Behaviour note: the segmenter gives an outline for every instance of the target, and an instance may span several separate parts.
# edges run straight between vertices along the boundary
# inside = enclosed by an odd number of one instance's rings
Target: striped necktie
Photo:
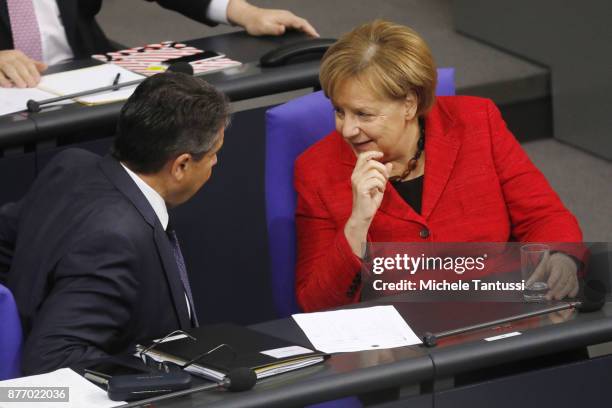
[[[191,290],[187,273],[186,267],[176,232],[169,224],[166,231],[172,246],[174,255],[179,272],[180,279],[183,285],[183,287],[188,299],[191,312],[192,322],[194,327],[198,327],[198,321],[195,309]]]
[[[33,0],[7,0],[8,9],[13,40],[14,49],[18,49],[31,58],[38,61],[42,61],[42,44],[40,31],[33,4]]]

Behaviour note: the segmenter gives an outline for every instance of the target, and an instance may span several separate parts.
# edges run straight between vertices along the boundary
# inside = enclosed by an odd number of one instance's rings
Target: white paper
[[[119,66],[112,64],[103,64],[91,67],[48,75],[43,76],[38,86],[41,89],[59,95],[66,95],[94,89],[113,85],[114,80],[117,74],[120,74],[119,84],[136,80],[144,79],[144,76],[137,74]],[[122,88],[116,91],[111,91],[80,97],[77,101],[89,104],[95,104],[113,102],[127,99],[133,92],[136,86],[131,86],[126,88]]]
[[[4,88],[0,87],[0,115],[8,114],[23,111],[27,109],[26,102],[31,99],[38,101],[51,98],[58,96],[35,88]]]
[[[275,358],[279,359],[293,356],[306,354],[314,352],[309,349],[299,346],[289,346],[286,347],[268,350],[262,351],[259,353]]]
[[[315,349],[328,353],[349,352],[390,348],[412,345],[422,343],[393,306],[377,306],[374,307],[292,315],[294,319],[309,339]]]
[[[500,335],[487,338],[483,339],[486,341],[494,341],[502,339],[517,336],[522,334],[519,332],[509,332],[511,333],[507,333]]]
[[[64,368],[45,374],[18,378],[4,381],[0,381],[0,387],[69,387],[69,402],[0,402],[0,408],[23,408],[27,406],[34,406],[60,408],[83,408],[96,407],[100,408],[115,407],[124,404],[124,402],[118,401],[113,401],[108,398],[107,393],[79,375],[75,372],[68,368]]]

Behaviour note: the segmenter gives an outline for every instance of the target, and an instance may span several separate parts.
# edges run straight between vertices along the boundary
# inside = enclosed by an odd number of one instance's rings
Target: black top
[[[422,197],[423,187],[423,182],[424,176],[419,177],[405,181],[395,181],[391,182],[393,186],[406,203],[412,207],[416,213],[420,214],[421,212]]]

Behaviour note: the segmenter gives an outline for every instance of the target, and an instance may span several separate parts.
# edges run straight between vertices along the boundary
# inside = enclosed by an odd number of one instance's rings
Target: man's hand
[[[549,291],[545,298],[549,300],[560,300],[568,296],[573,298],[578,294],[579,286],[577,276],[577,265],[569,256],[559,252],[554,253],[551,255],[547,252],[532,275],[526,283],[527,286],[536,281],[542,281],[547,280]]]
[[[251,35],[255,36],[270,35],[281,35],[285,33],[287,29],[293,29],[301,31],[312,37],[319,37],[318,33],[310,24],[307,20],[301,18],[286,10],[266,9],[257,7],[250,4],[243,0],[230,0],[227,10],[227,16],[229,21],[233,24],[241,26]]]
[[[0,53],[0,87],[10,88],[15,87],[21,88],[34,87],[40,82],[40,75],[48,66],[42,62],[37,61],[30,58],[18,50],[2,50]]]

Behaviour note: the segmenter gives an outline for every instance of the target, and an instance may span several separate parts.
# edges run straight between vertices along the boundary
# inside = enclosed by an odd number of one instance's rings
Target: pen
[[[116,90],[118,89],[117,85],[119,84],[119,80],[120,80],[121,73],[117,73],[113,81],[112,86],[115,88],[112,90]]]

